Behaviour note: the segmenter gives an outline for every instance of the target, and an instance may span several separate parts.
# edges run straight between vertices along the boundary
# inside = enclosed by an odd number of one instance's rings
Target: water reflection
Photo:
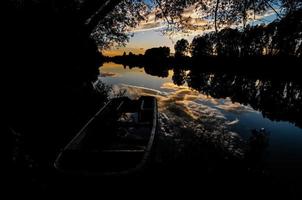
[[[158,65],[153,66],[155,65],[146,65],[144,68],[146,74],[153,75],[153,76],[164,77],[162,78],[168,77],[169,73],[167,72],[169,71],[168,67],[159,65],[157,66]]]
[[[265,128],[271,133],[270,138],[270,144],[268,148],[269,153],[265,154],[266,159],[273,160],[301,160],[302,144],[301,146],[302,137],[301,120],[299,116],[301,112],[301,83],[289,79],[283,80],[272,77],[255,76],[230,73],[218,73],[204,72],[195,69],[190,70],[179,67],[171,69],[168,67],[157,67],[156,69],[148,67],[140,68],[136,67],[118,66],[112,67],[110,63],[105,65],[100,68],[102,73],[108,73],[112,72],[120,75],[114,76],[99,77],[104,82],[111,85],[117,90],[124,89],[128,96],[135,97],[142,95],[152,95],[157,97],[159,104],[159,110],[167,117],[172,128],[171,132],[176,133],[183,132],[180,130],[194,129],[195,135],[210,135],[217,138],[223,143],[224,139],[219,138],[224,135],[237,135],[237,133],[247,142],[251,135],[253,129]]]
[[[186,77],[186,79],[188,86],[215,98],[224,98],[229,97],[234,102],[238,102],[245,105],[249,105],[254,109],[260,111],[266,117],[272,120],[281,121],[289,121],[302,128],[301,110],[302,112],[302,89],[300,84],[292,81],[282,81],[274,79],[268,79],[258,78],[221,73],[206,73],[191,71]]]
[[[165,92],[158,90],[137,86],[125,84],[118,84],[113,86],[113,91],[126,91],[125,95],[126,95],[132,98],[137,98],[141,95],[151,95],[156,97],[158,101],[158,109],[160,113],[160,120],[164,121],[164,123],[160,123],[163,129],[162,134],[167,135],[173,140],[181,141],[185,140],[200,140],[202,137],[202,140],[209,140],[220,148],[230,156],[243,157],[244,152],[243,143],[239,142],[240,138],[238,134],[230,130],[230,127],[238,122],[238,120],[231,121],[227,119],[221,111],[210,106],[213,104],[220,105],[220,103],[214,99],[201,94],[197,91],[192,90],[186,86],[177,86],[169,82],[165,82],[161,88],[164,89],[169,90],[169,92]],[[175,151],[181,151],[181,146],[177,145],[175,147]],[[225,106],[231,102],[225,101]]]
[[[261,112],[263,116],[276,121],[287,121],[293,123],[298,127],[302,127],[302,118],[300,117],[302,112],[302,86],[300,82],[288,79],[286,80],[280,80],[279,78],[269,77],[264,77],[241,75],[232,73],[210,72],[203,72],[199,70],[187,70],[177,67],[173,69],[172,82],[178,86],[186,85],[193,89],[217,99],[226,98],[230,98],[233,103],[236,102],[245,105],[250,105],[253,109]],[[169,67],[165,66],[143,66],[145,73],[154,76],[165,78],[169,77]],[[129,69],[133,68],[135,66],[131,66]],[[125,69],[128,66],[124,66]]]
[[[182,85],[184,85],[186,81],[186,74],[184,70],[176,68],[177,69],[173,69],[173,75],[172,77],[173,83],[179,86]]]

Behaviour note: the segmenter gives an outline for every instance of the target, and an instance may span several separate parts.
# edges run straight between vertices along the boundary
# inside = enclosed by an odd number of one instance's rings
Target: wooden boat
[[[87,175],[119,175],[132,173],[141,170],[146,164],[149,158],[156,134],[158,121],[157,112],[157,103],[156,98],[149,96],[143,96],[136,100],[131,100],[126,97],[116,98],[111,100],[101,109],[88,122],[71,141],[59,154],[54,164],[55,168],[63,172]]]

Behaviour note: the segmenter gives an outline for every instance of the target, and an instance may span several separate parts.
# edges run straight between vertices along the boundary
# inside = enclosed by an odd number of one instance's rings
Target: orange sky
[[[132,48],[126,47],[123,47],[119,48],[115,48],[108,50],[104,50],[102,51],[103,55],[108,56],[124,55],[123,54],[125,51],[128,55],[130,51],[131,52],[135,54],[144,54],[144,53],[146,49],[142,48]]]
[[[145,30],[143,31],[135,32],[126,45],[125,47],[112,47],[111,49],[107,50],[103,50],[102,53],[107,56],[123,55],[125,51],[128,55],[130,51],[131,52],[135,54],[144,54],[147,49],[155,47],[165,46],[169,47],[172,53],[174,52],[174,45],[177,40],[181,38],[182,37],[176,38],[171,38],[167,35],[163,35],[163,33],[158,30]]]

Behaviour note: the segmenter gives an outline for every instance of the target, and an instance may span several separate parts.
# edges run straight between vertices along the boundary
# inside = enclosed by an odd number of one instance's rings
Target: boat
[[[123,175],[141,171],[146,167],[146,163],[150,160],[152,149],[156,136],[158,124],[157,101],[155,97],[149,96],[142,96],[138,99],[132,100],[126,97],[113,98],[90,119],[87,123],[59,154],[54,164],[55,168],[61,172],[86,175],[90,176],[101,175]]]

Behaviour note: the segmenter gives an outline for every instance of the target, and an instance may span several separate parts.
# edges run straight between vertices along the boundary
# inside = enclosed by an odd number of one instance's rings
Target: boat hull
[[[96,113],[70,142],[66,146],[59,154],[54,164],[55,168],[62,172],[75,174],[92,176],[99,175],[124,175],[141,171],[145,168],[151,154],[157,131],[158,122],[157,103],[156,98],[148,96],[143,96],[136,100],[131,100],[125,97],[112,99],[101,109]]]

